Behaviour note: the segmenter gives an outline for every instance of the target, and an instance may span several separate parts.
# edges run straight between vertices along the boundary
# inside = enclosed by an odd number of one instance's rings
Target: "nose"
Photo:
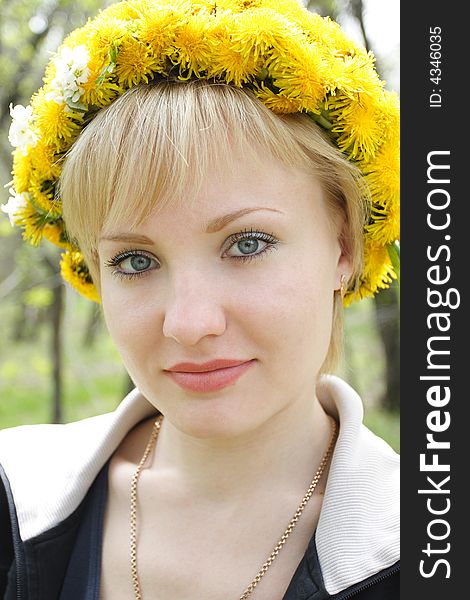
[[[196,346],[204,337],[213,335],[218,336],[223,334],[226,328],[226,318],[221,296],[221,287],[206,274],[198,273],[193,271],[173,280],[173,284],[168,297],[163,324],[163,333],[165,337],[170,338],[185,346]]]

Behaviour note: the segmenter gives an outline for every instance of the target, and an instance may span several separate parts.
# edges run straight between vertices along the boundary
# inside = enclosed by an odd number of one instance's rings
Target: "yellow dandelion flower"
[[[301,101],[299,99],[287,97],[281,93],[278,94],[269,89],[265,84],[261,83],[259,87],[255,87],[253,91],[257,98],[262,101],[265,105],[275,113],[280,114],[286,114],[295,113],[300,110]]]
[[[396,277],[388,252],[387,247],[372,240],[367,234],[364,241],[364,268],[357,285],[355,289],[348,289],[343,299],[343,305],[346,307],[356,301],[365,298],[371,298],[376,294],[378,290],[388,288],[392,282]]]
[[[35,177],[37,176],[44,181],[48,180],[53,181],[59,178],[61,171],[61,167],[60,160],[55,153],[55,148],[44,143],[43,140],[39,140],[32,154],[31,162],[35,172]]]
[[[56,77],[56,66],[55,61],[51,60],[47,65],[45,69],[45,73],[42,80],[44,83],[44,87],[49,88],[50,85]]]
[[[121,42],[117,59],[116,73],[118,77],[119,84],[123,87],[128,88],[135,86],[142,82],[148,83],[150,76],[159,68],[160,64],[159,60],[154,56],[146,45],[134,38],[130,38]]]
[[[82,86],[84,89],[84,93],[81,100],[88,105],[92,105],[100,108],[108,105],[122,92],[122,88],[106,79],[101,83],[97,84],[96,82],[97,76],[94,80],[90,79],[87,83]]]
[[[204,12],[208,14],[220,14],[228,9],[222,7],[218,1],[212,0],[193,0],[189,6],[187,0],[182,0],[177,3],[172,3],[172,8],[174,4],[178,4],[178,12],[181,14],[186,13],[186,16],[200,12]],[[233,10],[230,12],[234,12]]]
[[[217,36],[211,35],[210,25],[206,14],[199,14],[192,17],[175,32],[174,50],[169,57],[173,64],[179,65],[180,78],[188,79],[192,76],[200,77],[201,73],[210,69],[213,58],[216,54],[214,50],[217,45]]]
[[[39,244],[42,238],[43,233],[43,229],[46,223],[43,219],[41,219],[36,210],[30,203],[15,214],[15,224],[19,226],[23,229],[22,235],[25,240],[35,246]]]
[[[274,85],[280,89],[285,96],[299,101],[301,109],[317,112],[325,96],[324,79],[324,67],[316,45],[310,43],[301,45],[293,52],[278,54],[274,52],[272,58],[267,65],[268,70],[273,79]]]
[[[397,277],[392,265],[389,255],[387,247],[372,240],[366,234],[364,248],[364,269],[359,281],[356,289],[351,289],[347,291],[344,299],[344,306],[348,306],[354,301],[369,297],[373,297],[379,290],[388,288]]]
[[[400,239],[400,211],[399,206],[393,206],[389,208],[385,207],[374,207],[372,214],[373,222],[366,226],[366,230],[369,234],[371,239],[381,244],[386,245],[394,242]]]
[[[261,0],[259,4],[260,7],[270,9],[278,13],[281,13],[286,16],[291,20],[299,21],[306,12],[302,0],[298,0],[297,2],[293,2],[290,0]]]
[[[371,52],[367,53],[363,52],[352,55],[339,56],[330,54],[328,68],[328,85],[332,90],[337,89],[344,93],[348,97],[352,98],[357,94],[366,93],[372,96],[383,96],[383,87],[385,82],[381,81],[374,67],[375,57]]]
[[[77,251],[68,251],[62,254],[62,258],[60,264],[62,278],[70,284],[81,294],[86,298],[94,301],[100,304],[100,298],[96,288],[94,285],[91,277],[81,253]]]
[[[137,19],[141,16],[141,9],[144,5],[144,2],[137,2],[123,2],[117,3],[113,11],[110,11],[110,14],[117,19],[121,19],[125,21]]]
[[[149,12],[152,8],[159,5],[158,0],[134,0],[131,2],[121,2],[112,4],[100,14],[105,18],[114,18],[122,20],[133,20],[138,19]],[[173,4],[181,3],[181,0],[174,0]]]
[[[87,43],[89,34],[89,24],[84,26],[76,29],[66,36],[63,43],[61,47],[66,46],[72,48],[79,46],[85,45],[86,47]]]
[[[365,162],[358,164],[364,174],[375,204],[392,207],[398,207],[400,196],[400,150],[399,145],[392,140],[386,140],[380,147],[373,160],[369,162]]]
[[[230,27],[230,38],[233,48],[245,57],[253,56],[256,61],[267,54],[271,48],[276,48],[280,56],[291,49],[296,42],[300,45],[303,41],[301,30],[296,28],[288,19],[268,8],[260,8],[242,13],[232,20]]]
[[[385,129],[384,115],[378,106],[375,98],[365,94],[358,94],[357,98],[353,100],[340,96],[329,102],[330,111],[329,115],[336,120],[331,130],[335,137],[338,147],[344,152],[349,154],[351,158],[360,159],[367,161],[374,157],[379,147],[383,141]]]
[[[385,89],[383,97],[380,102],[380,107],[384,115],[384,120],[386,124],[385,134],[385,138],[390,141],[395,146],[399,145],[400,133],[400,108],[398,95]]]
[[[221,45],[207,71],[207,77],[223,78],[228,83],[232,83],[239,88],[245,83],[253,79],[256,73],[260,71],[261,67],[260,61],[256,61],[253,56],[246,56],[229,46],[222,46]]]
[[[364,269],[361,281],[362,294],[373,295],[380,289],[384,289],[388,287],[396,277],[388,252],[387,247],[372,240],[366,235],[364,249]]]
[[[40,136],[46,145],[54,146],[59,150],[65,145],[70,145],[80,131],[81,127],[80,123],[83,118],[81,114],[70,110],[66,104],[60,104],[53,100],[48,100],[41,98],[37,101],[33,100],[33,109],[36,115],[36,122]]]
[[[13,154],[13,186],[18,194],[28,191],[29,187],[32,170],[32,162],[31,153],[25,156],[18,147]]]
[[[162,64],[164,60],[173,50],[172,46],[177,28],[184,22],[184,13],[182,9],[178,10],[178,5],[172,5],[171,8],[165,7],[152,6],[152,8],[139,23],[139,37],[141,41],[149,46],[154,56],[159,58]]]
[[[61,203],[54,199],[54,190],[50,187],[45,189],[43,182],[34,177],[29,189],[30,197],[30,203],[43,218],[56,220],[61,214]]]
[[[114,19],[124,21],[128,18],[128,11],[129,7],[127,5],[131,3],[125,2],[116,2],[107,7],[99,14],[98,18],[93,20],[93,22],[97,22],[102,19],[102,20],[109,19]]]
[[[56,246],[67,250],[71,250],[72,248],[71,244],[68,241],[63,229],[63,221],[60,219],[59,221],[53,224],[52,223],[48,223],[44,226],[43,231],[43,237]]]
[[[120,87],[111,81],[113,74],[113,67],[109,72],[105,69],[110,66],[108,56],[104,59],[99,55],[93,55],[89,63],[90,74],[87,81],[81,84],[83,91],[81,100],[84,104],[99,107],[104,107],[111,103],[122,91]]]
[[[228,83],[233,83],[240,88],[243,83],[250,81],[262,69],[262,64],[261,59],[255,57],[255,53],[241,47],[240,40],[234,41],[229,34],[229,27],[225,18],[218,20],[217,25],[211,29],[211,38],[214,44],[214,49],[212,59],[208,65],[207,72],[207,77],[223,79]]]
[[[362,60],[367,63],[370,59],[366,50],[345,34],[339,24],[327,17],[321,17],[320,15],[308,12],[303,12],[301,24],[309,37],[314,41],[319,42],[325,55],[339,59],[343,62],[345,60],[350,61],[352,57],[358,56],[362,56]]]
[[[90,56],[106,59],[111,48],[119,47],[123,40],[130,38],[131,34],[126,22],[121,19],[108,16],[103,12],[99,18],[89,23],[88,30],[88,46],[90,49]]]
[[[263,5],[264,0],[221,0],[216,3],[217,11],[226,11],[237,14],[247,9],[256,8]],[[214,2],[208,1],[204,3],[209,7],[214,6]]]

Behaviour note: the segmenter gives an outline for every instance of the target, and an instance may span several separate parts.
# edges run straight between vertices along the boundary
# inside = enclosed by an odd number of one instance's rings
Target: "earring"
[[[346,281],[347,279],[345,274],[342,274],[340,280],[340,294],[342,299],[343,299],[346,291]]]

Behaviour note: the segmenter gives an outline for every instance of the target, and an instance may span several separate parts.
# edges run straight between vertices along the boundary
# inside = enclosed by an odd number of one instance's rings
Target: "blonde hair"
[[[60,180],[60,192],[67,232],[79,244],[95,283],[99,287],[98,241],[101,230],[123,220],[137,226],[154,210],[156,201],[161,205],[182,200],[188,187],[194,193],[202,186],[210,166],[216,164],[228,169],[232,169],[234,152],[238,151],[258,157],[268,155],[290,166],[313,172],[322,186],[334,222],[341,216],[344,223],[340,241],[352,264],[352,274],[346,287],[355,287],[363,267],[363,229],[367,215],[368,200],[359,170],[336,149],[310,117],[304,114],[277,115],[270,110],[249,91],[226,84],[197,80],[187,82],[164,80],[130,89],[113,103],[100,111],[84,129],[66,156]],[[334,302],[331,341],[321,372],[333,370],[341,353],[342,343],[342,299],[337,292]]]

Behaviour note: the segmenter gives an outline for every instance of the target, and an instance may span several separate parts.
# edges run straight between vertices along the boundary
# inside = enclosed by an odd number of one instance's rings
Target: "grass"
[[[68,422],[109,411],[114,409],[122,397],[126,382],[126,375],[117,353],[104,327],[99,328],[95,345],[84,347],[82,338],[89,316],[90,306],[73,294],[68,298],[64,325],[63,412],[63,421]],[[24,424],[50,422],[52,414],[51,361],[49,355],[49,332],[39,327],[33,340],[15,343],[7,339],[0,340],[0,428]],[[8,313],[8,307],[3,311]]]
[[[113,410],[124,396],[127,380],[125,372],[116,351],[103,325],[98,331],[96,343],[84,348],[82,338],[89,315],[90,305],[71,292],[67,299],[67,309],[65,319],[63,421],[69,422]],[[33,341],[14,343],[7,339],[0,339],[0,428],[51,421],[51,365],[48,348],[49,342],[47,330],[37,332]],[[360,394],[365,404],[365,423],[375,433],[386,440],[395,450],[399,451],[399,415],[384,412],[377,403],[383,388],[383,359],[378,338],[374,328],[372,309],[363,302],[347,314],[346,330],[349,337],[355,343],[347,345],[345,358],[339,372]],[[6,323],[13,313],[14,306],[1,306]]]

